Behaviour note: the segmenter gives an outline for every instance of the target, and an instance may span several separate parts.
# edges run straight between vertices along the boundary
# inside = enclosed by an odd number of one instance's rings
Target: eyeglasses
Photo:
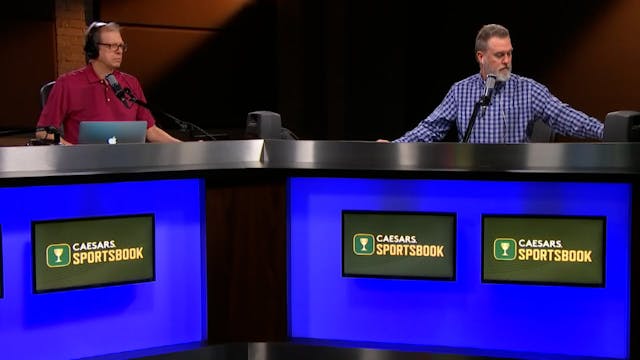
[[[120,49],[124,52],[128,51],[127,50],[127,44],[125,43],[96,43],[99,45],[107,46],[109,50],[114,51]]]

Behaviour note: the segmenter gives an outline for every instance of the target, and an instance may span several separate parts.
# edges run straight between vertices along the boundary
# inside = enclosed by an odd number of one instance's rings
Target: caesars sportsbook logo
[[[420,244],[416,235],[380,234],[374,234],[358,233],[353,236],[353,252],[357,255],[367,256],[371,255],[386,256],[408,256],[413,257],[417,256],[443,258],[445,257],[444,245]]]
[[[589,263],[593,262],[592,257],[593,250],[583,249],[567,249],[563,244],[562,240],[517,239],[511,238],[495,238],[493,248],[493,255],[496,260],[512,261],[516,260],[523,261],[551,262]]]
[[[67,244],[51,244],[46,249],[46,260],[47,266],[52,268],[68,266],[70,263],[71,255],[71,247]]]
[[[65,243],[53,244],[46,247],[46,263],[48,267],[52,268],[78,265],[120,262],[127,261],[136,261],[144,259],[144,246],[125,248],[118,248],[115,240],[97,242],[78,242],[70,244]]]

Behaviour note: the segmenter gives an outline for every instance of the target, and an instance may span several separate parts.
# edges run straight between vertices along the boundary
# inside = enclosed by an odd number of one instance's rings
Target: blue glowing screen
[[[601,183],[439,180],[292,178],[289,183],[289,331],[292,338],[299,338],[404,344],[443,347],[617,358],[627,358],[629,349],[630,287],[630,208],[631,188],[629,184]],[[482,214],[512,214],[606,216],[605,288],[481,283],[481,266]],[[452,212],[457,214],[456,281],[378,279],[341,277],[341,210]]]
[[[94,356],[204,340],[206,293],[203,276],[202,187],[201,180],[164,180],[152,181],[0,188],[0,197],[3,202],[0,212],[0,223],[3,234],[4,298],[0,299],[0,354],[6,359],[64,359]],[[38,294],[32,293],[31,234],[31,221],[138,214],[155,214],[155,228],[156,280],[152,282]]]

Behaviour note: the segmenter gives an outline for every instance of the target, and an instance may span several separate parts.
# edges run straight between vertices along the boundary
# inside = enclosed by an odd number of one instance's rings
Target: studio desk
[[[198,317],[184,327],[201,327],[183,337],[151,336],[159,340],[125,341],[116,337],[103,349],[94,343],[86,350],[62,352],[63,357],[81,357],[200,340],[213,344],[258,341],[285,341],[296,338],[422,345],[444,348],[468,348],[626,359],[638,353],[638,287],[635,281],[639,217],[640,143],[568,143],[489,145],[441,143],[435,144],[394,144],[336,141],[243,140],[165,144],[138,144],[19,147],[0,148],[0,190],[38,189],[36,193],[17,194],[6,203],[22,203],[20,210],[6,210],[2,213],[48,208],[50,212],[25,219],[52,219],[57,211],[86,201],[83,189],[58,195],[57,190],[76,185],[136,184],[135,192],[110,190],[109,199],[92,199],[85,216],[117,215],[120,201],[137,203],[169,201],[177,206],[156,217],[158,232],[175,225],[168,218],[182,218],[181,202],[201,209],[195,212],[196,230],[191,229],[191,219],[179,223],[193,239],[176,239],[173,249],[181,248],[180,241],[202,243],[201,278],[195,281],[196,290],[186,290],[183,297],[196,298],[201,290],[201,299],[194,300],[196,315],[172,314],[171,324],[178,328],[186,315]],[[605,216],[607,220],[603,286],[568,286],[483,283],[480,268],[481,216],[486,213],[562,216]],[[341,266],[342,231],[340,210],[457,213],[456,277],[453,281],[359,278],[343,277]],[[42,307],[87,301],[112,306],[97,299],[108,296],[128,299],[111,310],[97,310],[101,321],[137,310],[137,290],[112,295],[108,289],[72,290],[74,298],[56,298],[60,293],[32,294],[30,277],[11,273],[30,266],[27,232],[4,235],[4,297],[0,301],[0,312],[21,314],[14,324],[0,325],[14,334],[11,342],[40,343],[50,327],[63,326],[58,322],[32,314]],[[92,309],[73,310],[63,323],[66,328],[92,320]],[[198,182],[196,192],[173,189],[172,184],[185,178]],[[167,308],[190,306],[180,295]],[[162,283],[165,269],[157,263],[155,283]],[[61,218],[84,216],[83,210],[59,213]],[[15,250],[7,243],[15,236],[26,238]],[[0,218],[2,230],[15,231],[11,221]],[[16,309],[12,298],[28,305]],[[104,212],[96,202],[110,203]],[[182,277],[169,287],[178,290]],[[157,181],[166,184],[159,188],[149,185]],[[410,299],[420,299],[429,310]],[[171,261],[157,255],[156,262]],[[498,325],[486,325],[494,318]]]

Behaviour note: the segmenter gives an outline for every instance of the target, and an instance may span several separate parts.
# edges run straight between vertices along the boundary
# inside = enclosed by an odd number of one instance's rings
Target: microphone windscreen
[[[488,89],[492,89],[495,87],[496,79],[496,75],[492,74],[488,74],[485,83],[486,88]]]
[[[110,73],[105,76],[105,81],[106,81],[117,96],[122,92],[122,88],[113,74],[114,73]]]

